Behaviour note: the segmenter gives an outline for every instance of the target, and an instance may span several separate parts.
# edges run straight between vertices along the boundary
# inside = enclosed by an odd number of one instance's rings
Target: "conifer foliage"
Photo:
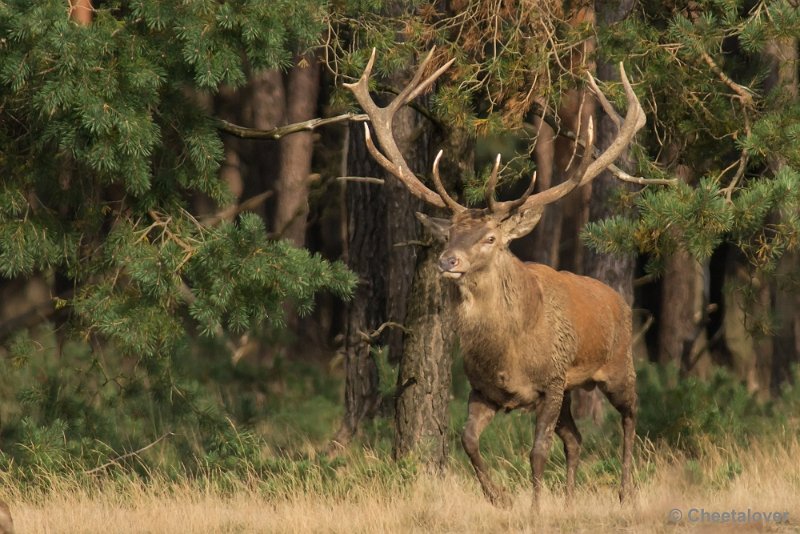
[[[0,2],[1,143],[4,174],[0,198],[0,274],[8,278],[51,269],[62,271],[75,286],[74,294],[66,303],[87,329],[113,340],[125,353],[152,356],[169,354],[168,346],[185,333],[182,319],[186,310],[203,332],[212,333],[221,328],[238,331],[263,323],[281,324],[283,301],[295,300],[301,311],[308,311],[315,292],[327,289],[346,296],[354,282],[344,268],[270,238],[259,217],[243,215],[238,222],[205,226],[186,210],[192,195],[202,193],[223,204],[228,193],[217,176],[223,148],[214,124],[192,97],[198,91],[216,91],[220,84],[241,85],[250,70],[285,65],[294,51],[314,40],[320,29],[322,3],[313,1],[245,2],[170,2],[148,1],[99,3],[93,24],[85,28],[69,20],[67,2],[56,0],[41,2]]]
[[[212,198],[222,209],[231,199],[218,173],[224,149],[214,121],[200,105],[198,95],[215,93],[221,85],[241,86],[254,71],[287,66],[293,56],[315,42],[322,30],[323,0],[217,1],[167,2],[152,0],[94,2],[93,24],[81,27],[69,18],[69,3],[63,0],[33,2],[0,0],[0,276],[7,279],[38,276],[56,282],[51,311],[67,317],[65,331],[91,343],[92,351],[68,345],[62,365],[39,370],[38,384],[28,388],[21,383],[12,390],[27,407],[25,421],[4,421],[4,435],[34,456],[56,436],[68,437],[70,452],[98,458],[83,445],[103,442],[118,449],[152,441],[152,432],[174,427],[174,421],[210,423],[219,430],[229,427],[224,414],[208,399],[197,405],[200,395],[180,359],[190,356],[187,341],[202,334],[217,338],[251,329],[262,331],[283,325],[285,304],[307,314],[317,292],[326,290],[347,298],[356,282],[344,265],[294,247],[268,232],[260,216],[245,213],[234,221],[204,220],[192,214],[192,201],[198,194]],[[11,361],[22,366],[38,348],[26,335],[5,332]],[[227,440],[206,432],[212,444]],[[224,361],[231,355],[217,348],[217,357]]]
[[[671,175],[679,165],[686,167],[694,178],[671,188],[646,188],[639,196],[619,198],[619,216],[589,225],[583,237],[590,245],[608,253],[639,252],[649,255],[648,269],[659,273],[665,257],[681,245],[696,259],[706,260],[723,241],[736,246],[749,260],[754,271],[773,272],[780,257],[800,244],[800,146],[797,142],[800,102],[787,86],[769,87],[765,82],[770,68],[798,69],[797,64],[771,65],[762,56],[768,44],[776,39],[796,39],[800,38],[800,11],[791,1],[747,2],[729,1],[645,3],[624,22],[610,26],[600,35],[599,51],[610,62],[624,61],[640,75],[639,95],[649,114],[649,134],[640,140],[647,151],[639,150],[640,172],[645,178],[661,178]]]

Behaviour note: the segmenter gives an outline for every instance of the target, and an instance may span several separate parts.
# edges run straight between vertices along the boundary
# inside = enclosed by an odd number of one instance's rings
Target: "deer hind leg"
[[[574,491],[576,472],[581,449],[582,438],[573,418],[571,411],[571,397],[569,392],[565,392],[559,417],[555,427],[555,431],[564,444],[564,450],[566,462],[566,495],[568,499],[572,498]]]
[[[479,443],[481,434],[497,413],[499,407],[483,398],[479,392],[473,389],[470,394],[468,402],[468,418],[462,434],[462,445],[471,462],[485,495],[490,502],[497,506],[506,507],[510,505],[510,500],[505,492],[491,480],[488,469],[480,453]]]
[[[598,384],[611,403],[621,414],[623,435],[621,484],[619,496],[621,503],[631,496],[632,490],[631,480],[632,458],[632,451],[635,438],[635,432],[637,409],[637,395],[635,385],[635,376],[632,367],[624,380],[617,383]]]
[[[550,451],[554,429],[559,418],[564,397],[564,391],[561,384],[555,388],[551,387],[546,391],[537,408],[534,440],[534,444],[530,454],[533,484],[533,507],[538,507],[543,479],[544,468]]]

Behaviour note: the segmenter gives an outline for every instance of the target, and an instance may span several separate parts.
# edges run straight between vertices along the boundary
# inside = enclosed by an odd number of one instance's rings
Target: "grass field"
[[[333,476],[317,463],[310,463],[303,475],[289,469],[271,476],[286,478],[278,490],[269,477],[251,475],[234,479],[211,476],[169,482],[158,478],[104,477],[88,485],[85,479],[53,478],[47,491],[21,492],[7,479],[1,495],[9,503],[17,532],[149,532],[156,533],[221,532],[677,532],[797,532],[800,528],[800,445],[796,437],[754,443],[745,448],[707,445],[694,460],[641,442],[637,456],[637,492],[632,502],[623,506],[617,502],[615,485],[611,477],[588,473],[595,458],[590,457],[581,472],[579,489],[570,504],[560,492],[558,454],[550,466],[549,488],[538,511],[532,511],[529,490],[523,480],[505,479],[515,496],[511,509],[497,509],[485,502],[468,469],[457,460],[443,477],[418,473],[408,464],[394,464],[385,456],[361,449],[350,452],[337,462]],[[734,511],[746,513],[749,508],[752,521],[715,523],[699,514]],[[755,512],[780,512],[782,522],[752,520]],[[670,515],[677,508],[683,517],[677,523]]]

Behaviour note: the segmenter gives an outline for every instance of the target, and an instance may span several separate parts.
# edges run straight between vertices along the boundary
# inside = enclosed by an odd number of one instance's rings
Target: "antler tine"
[[[602,108],[608,117],[614,122],[618,129],[622,126],[622,119],[618,113],[614,109],[604,94],[599,88],[594,77],[590,73],[588,77],[588,82],[591,88],[598,100]]]
[[[391,103],[384,107],[378,106],[369,94],[369,78],[378,52],[373,48],[369,61],[360,78],[354,83],[345,83],[344,86],[349,89],[369,117],[383,152],[379,151],[372,139],[369,127],[365,125],[366,141],[369,152],[383,168],[401,180],[413,195],[428,203],[438,207],[455,209],[451,203],[460,206],[451,199],[433,191],[426,186],[412,173],[393,136],[392,127],[393,118],[398,109],[415,97],[432,84],[454,61],[449,61],[421,83],[420,81],[428,64],[432,61],[435,48],[426,57],[409,83]]]
[[[442,199],[453,212],[458,213],[466,210],[466,208],[450,197],[444,186],[439,173],[439,162],[443,154],[443,150],[440,150],[434,160],[433,167],[433,179],[436,190]]]
[[[491,173],[485,189],[485,197],[486,203],[490,212],[494,212],[496,208],[497,204],[494,197],[495,195],[495,190],[497,185],[501,160],[501,154],[498,153]]]
[[[449,60],[422,82],[420,84],[418,81],[430,61],[433,57],[434,47],[415,73],[415,77],[411,81],[398,96],[395,102],[400,102],[400,106],[406,104],[418,96],[427,89],[455,62],[455,57]]]
[[[369,95],[368,80],[375,62],[377,50],[373,47],[370,58],[360,78],[355,83],[343,83],[343,86],[353,92],[357,100],[367,114],[373,111],[380,109]]]
[[[384,169],[397,176],[402,175],[403,171],[402,167],[398,167],[379,151],[372,138],[368,123],[364,122],[365,134],[365,142],[368,150],[373,157]]]
[[[494,211],[503,212],[510,214],[525,203],[532,193],[535,187],[537,175],[536,171],[533,172],[529,185],[524,193],[517,199],[510,201],[495,203],[495,207]]]
[[[644,126],[646,119],[644,111],[627,77],[623,64],[619,63],[620,77],[625,90],[628,107],[625,117],[618,129],[618,135],[608,147],[595,160],[591,161],[594,127],[593,122],[590,120],[584,133],[584,139],[580,139],[584,147],[582,159],[578,169],[572,173],[568,179],[556,186],[531,196],[523,204],[518,207],[519,210],[526,210],[536,207],[540,207],[556,201],[577,187],[584,185],[592,180],[616,160],[630,143],[637,132]]]

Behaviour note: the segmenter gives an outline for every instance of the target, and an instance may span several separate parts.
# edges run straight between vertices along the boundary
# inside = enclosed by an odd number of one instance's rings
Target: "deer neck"
[[[494,262],[481,271],[470,273],[459,283],[459,300],[457,314],[464,329],[479,327],[484,328],[493,328],[497,331],[519,330],[531,326],[531,320],[537,316],[541,301],[541,288],[525,265],[508,250],[503,250]]]

